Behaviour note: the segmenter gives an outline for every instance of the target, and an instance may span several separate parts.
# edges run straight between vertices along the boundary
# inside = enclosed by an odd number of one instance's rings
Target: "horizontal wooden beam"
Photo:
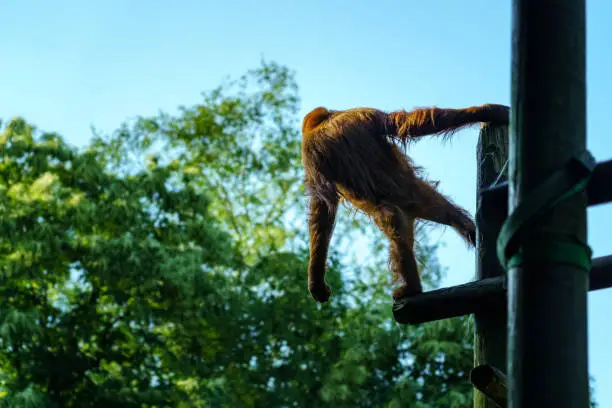
[[[415,324],[471,314],[477,311],[487,310],[487,307],[506,300],[506,283],[504,277],[495,277],[480,280],[456,286],[429,291],[421,294],[398,299],[393,302],[393,314],[396,321],[401,324]],[[609,255],[593,259],[589,280],[589,291],[593,291],[612,287],[612,255]]]
[[[494,277],[479,280],[461,285],[424,292],[420,294],[394,300],[393,305],[393,312],[395,320],[402,324],[416,324],[448,318],[471,314],[477,311],[479,307],[484,309],[506,293],[505,277]]]
[[[610,186],[610,180],[612,180],[612,160],[597,163],[587,187],[588,206],[594,206],[610,202],[612,202],[612,189]],[[508,182],[502,182],[496,186],[482,191],[483,199],[483,209],[492,206],[505,209],[504,213],[507,213],[508,201]]]
[[[604,289],[612,287],[612,255],[608,255],[602,257],[594,258],[592,262],[592,266],[591,271],[589,277],[589,291],[592,291]]]

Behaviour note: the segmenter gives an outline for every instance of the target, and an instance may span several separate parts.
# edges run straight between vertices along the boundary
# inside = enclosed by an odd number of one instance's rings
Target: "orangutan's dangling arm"
[[[326,267],[326,263],[329,245],[333,231],[337,209],[338,198],[334,195],[330,202],[326,203],[321,197],[314,195],[310,198],[309,208],[310,257],[308,271],[308,284],[309,290],[314,299],[319,302],[326,302],[330,296],[331,292],[324,279]]]

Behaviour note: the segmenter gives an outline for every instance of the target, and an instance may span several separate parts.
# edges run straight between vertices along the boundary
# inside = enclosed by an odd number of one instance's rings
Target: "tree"
[[[191,336],[208,335],[207,354],[234,341],[235,332],[224,321],[240,308],[227,308],[234,302],[240,302],[240,295],[232,290],[230,279],[217,271],[238,266],[242,262],[229,235],[221,231],[208,213],[208,201],[204,195],[195,192],[190,175],[171,165],[163,167],[152,165],[146,170],[122,178],[105,170],[105,151],[93,147],[81,153],[67,147],[58,135],[46,133],[36,137],[34,128],[19,118],[6,125],[1,140],[3,159],[0,165],[0,205],[3,214],[0,230],[3,239],[0,246],[1,295],[5,301],[0,311],[3,382],[9,392],[5,400],[11,406],[141,406],[141,401],[153,405],[183,400],[176,376],[183,371],[193,369],[197,352],[203,351],[202,342],[194,343]]]
[[[58,135],[38,132],[22,119],[13,119],[2,131],[0,173],[0,279],[0,294],[7,300],[0,312],[1,382],[7,394],[2,400],[7,406],[116,407],[217,407],[438,406],[461,407],[471,405],[471,388],[466,374],[472,363],[471,331],[467,317],[413,327],[400,327],[391,320],[388,275],[383,269],[386,245],[378,232],[361,218],[341,214],[327,278],[335,290],[331,303],[321,306],[312,301],[305,286],[308,255],[299,148],[298,113],[299,100],[292,72],[278,64],[264,62],[262,66],[203,94],[203,102],[173,115],[164,113],[126,123],[109,136],[96,133],[89,147],[81,152],[66,145]],[[423,232],[419,232],[423,274],[431,287],[438,285],[443,272]],[[363,234],[372,237],[372,262],[356,266],[344,254],[345,245]],[[352,274],[340,273],[350,267]]]

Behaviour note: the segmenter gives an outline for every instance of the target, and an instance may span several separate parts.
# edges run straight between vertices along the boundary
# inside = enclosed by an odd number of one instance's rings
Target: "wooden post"
[[[477,161],[478,165],[477,180],[477,209],[476,214],[477,240],[476,275],[479,280],[505,275],[504,271],[497,258],[496,251],[496,243],[499,231],[507,215],[505,206],[496,206],[486,205],[480,192],[497,181],[505,181],[505,167],[508,155],[508,126],[493,126],[485,123],[481,129],[477,150]],[[506,367],[507,309],[506,296],[498,296],[495,301],[489,303],[475,314],[474,365],[478,366],[488,364],[505,372]],[[474,408],[492,408],[498,406],[476,388],[474,394]]]
[[[586,145],[586,92],[585,88],[586,44],[585,0],[513,0],[512,81],[512,100],[509,175],[509,207],[511,212],[533,193],[544,191],[538,186],[556,171],[561,170],[572,156],[584,150]],[[508,270],[508,370],[509,408],[549,407],[562,408],[587,408],[589,404],[587,349],[587,300],[588,272],[569,263],[562,264],[542,259],[537,261],[532,257]],[[586,195],[583,191],[556,205],[527,225],[521,240],[540,235],[538,240],[529,244],[523,240],[517,244],[521,251],[555,245],[559,238],[570,236],[586,242]]]

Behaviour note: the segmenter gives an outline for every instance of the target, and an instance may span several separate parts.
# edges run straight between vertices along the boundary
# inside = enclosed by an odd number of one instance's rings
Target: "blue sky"
[[[172,111],[179,105],[197,104],[201,91],[215,86],[228,75],[237,76],[258,65],[262,56],[294,68],[301,91],[303,112],[321,104],[337,110],[362,105],[388,110],[430,105],[457,107],[492,102],[510,104],[510,0],[433,1],[307,1],[178,1],[110,0],[104,2],[0,0],[0,117],[6,119],[19,114],[45,130],[58,131],[74,144],[83,145],[91,135],[90,125],[109,132],[130,116],[156,113],[160,109]],[[588,146],[599,161],[612,158],[611,126],[607,123],[612,89],[612,54],[606,50],[612,40],[612,2],[590,0],[587,11]],[[417,163],[427,168],[430,177],[441,180],[440,189],[473,213],[475,206],[475,165],[476,129],[459,132],[452,143],[442,144],[433,138],[412,147],[410,153]],[[596,380],[596,397],[603,408],[612,405],[612,366],[612,336],[608,313],[612,308],[612,289],[589,293],[589,326],[590,370]],[[430,239],[445,242],[438,255],[448,270],[445,286],[470,281],[473,276],[474,256],[451,230],[434,229]],[[612,226],[612,204],[589,209],[589,240],[596,256],[612,253],[612,240],[607,233]]]

